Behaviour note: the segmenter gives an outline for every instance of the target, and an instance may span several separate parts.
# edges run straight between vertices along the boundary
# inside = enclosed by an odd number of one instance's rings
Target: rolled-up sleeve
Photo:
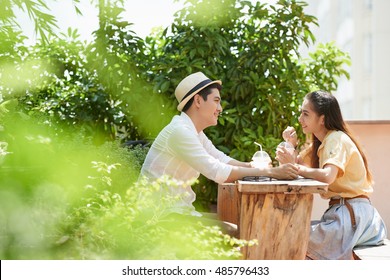
[[[227,163],[232,159],[215,148],[207,137],[202,133],[198,135],[193,132],[189,127],[182,127],[174,130],[168,139],[170,148],[176,156],[193,168],[209,179],[219,183],[224,183],[230,175],[233,167]]]

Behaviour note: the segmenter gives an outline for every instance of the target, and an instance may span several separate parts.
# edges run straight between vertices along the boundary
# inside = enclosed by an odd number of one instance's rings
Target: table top
[[[245,180],[238,180],[238,191],[244,193],[323,193],[327,192],[328,188],[328,184],[315,180],[302,177],[294,180],[279,180],[267,177],[246,177]]]

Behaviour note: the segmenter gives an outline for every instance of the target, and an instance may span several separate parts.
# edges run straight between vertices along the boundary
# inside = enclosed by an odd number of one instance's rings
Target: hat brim
[[[200,88],[195,91],[188,96],[180,102],[177,108],[178,111],[182,111],[182,110],[187,103],[192,97],[205,88],[211,85],[212,84],[218,84],[222,85],[222,81],[218,80],[214,80]]]

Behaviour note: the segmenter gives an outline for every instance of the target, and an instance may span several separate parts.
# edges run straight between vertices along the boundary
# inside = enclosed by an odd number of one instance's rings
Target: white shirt
[[[173,207],[173,212],[184,213],[189,213],[193,215],[198,215],[192,204],[196,200],[196,195],[193,191],[190,185],[184,183],[198,178],[200,174],[218,183],[222,183],[226,181],[233,167],[227,163],[233,159],[217,149],[202,131],[198,134],[192,121],[188,115],[183,112],[179,115],[174,116],[170,123],[161,131],[153,143],[146,157],[141,170],[141,177],[145,176],[150,179],[156,179],[166,175],[179,181],[183,184],[183,188],[171,190],[172,194],[182,193],[180,201]]]

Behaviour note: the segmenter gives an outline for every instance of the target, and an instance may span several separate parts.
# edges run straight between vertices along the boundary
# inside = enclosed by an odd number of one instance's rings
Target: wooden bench
[[[358,260],[390,260],[390,240],[386,239],[384,245],[377,246],[373,246],[359,247],[354,249],[355,254]]]

